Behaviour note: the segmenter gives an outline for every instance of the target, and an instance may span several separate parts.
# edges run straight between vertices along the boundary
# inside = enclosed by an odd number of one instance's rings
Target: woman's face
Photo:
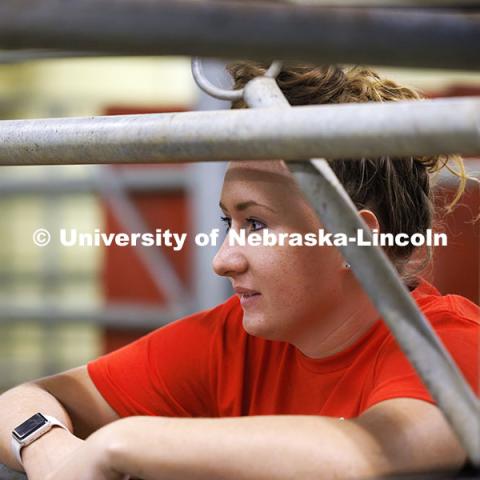
[[[213,266],[216,273],[230,278],[233,287],[240,298],[244,312],[244,327],[250,334],[273,340],[280,340],[292,343],[302,342],[314,328],[318,337],[318,319],[327,318],[337,307],[346,291],[345,274],[342,257],[335,247],[249,246],[229,246],[227,237],[214,259]],[[265,228],[274,233],[317,233],[319,228],[323,228],[311,206],[305,200],[284,162],[280,161],[231,162],[226,172],[220,202],[225,221],[232,230],[239,231],[244,228],[247,235]],[[325,336],[334,330],[325,322]]]

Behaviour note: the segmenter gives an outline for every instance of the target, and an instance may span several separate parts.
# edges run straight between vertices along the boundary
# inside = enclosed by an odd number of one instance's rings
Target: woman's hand
[[[108,426],[99,430],[93,434],[78,448],[61,463],[57,469],[47,476],[46,480],[128,480],[129,476],[113,470],[110,453],[112,444],[112,440]]]

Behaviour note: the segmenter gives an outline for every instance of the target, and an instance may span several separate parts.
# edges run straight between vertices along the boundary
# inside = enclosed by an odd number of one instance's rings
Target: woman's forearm
[[[121,420],[105,427],[104,440],[108,445],[108,457],[114,470],[147,480],[154,479],[186,480],[191,479],[247,479],[267,480],[300,478],[304,479],[335,478],[359,478],[388,472],[388,466],[381,461],[380,448],[368,433],[353,422],[322,417],[302,416],[260,416],[222,419],[179,419],[143,417],[133,417]]]
[[[71,430],[73,430],[71,420],[64,408],[56,398],[46,391],[34,384],[23,384],[0,395],[0,462],[20,471],[25,470],[32,480],[45,478],[48,473],[53,470],[60,461],[83,442],[71,433],[56,427],[39,439],[22,450],[23,466],[18,463],[11,450],[11,431],[18,425],[26,420],[35,413],[40,412],[53,416],[58,419]]]

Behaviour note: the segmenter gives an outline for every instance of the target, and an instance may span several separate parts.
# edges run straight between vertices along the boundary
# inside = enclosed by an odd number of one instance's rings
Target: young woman
[[[462,447],[339,252],[334,247],[256,246],[230,245],[227,238],[214,259],[213,270],[231,280],[235,295],[217,307],[182,319],[85,366],[12,389],[0,398],[0,461],[19,469],[10,446],[11,430],[37,412],[56,418],[65,428],[55,427],[21,450],[21,461],[31,480],[121,479],[127,476],[149,479],[254,479],[365,478],[398,472],[460,468],[466,458]],[[384,232],[413,234],[431,227],[433,212],[429,175],[446,164],[444,157],[385,159],[341,160],[329,162],[370,228]],[[274,233],[316,233],[322,225],[281,160],[233,162],[228,166],[220,201],[226,228],[251,235],[266,229]],[[437,290],[417,275],[419,266],[412,246],[386,249],[414,298],[458,364],[473,389],[479,394],[479,308],[469,301],[456,295],[441,296]],[[284,69],[277,81],[292,105],[413,99],[417,93],[382,79],[368,69],[315,68],[306,66]],[[246,63],[231,67],[238,87],[265,70],[259,65]]]

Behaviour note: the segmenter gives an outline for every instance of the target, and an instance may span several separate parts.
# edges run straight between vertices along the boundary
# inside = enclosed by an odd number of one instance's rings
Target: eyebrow
[[[234,207],[235,210],[240,211],[246,210],[248,208],[252,206],[257,206],[265,208],[269,210],[274,213],[276,213],[275,210],[270,207],[269,206],[258,203],[252,200],[251,200],[243,202],[237,203]],[[221,203],[223,202],[219,202],[219,205],[222,210],[227,211],[229,210]]]

